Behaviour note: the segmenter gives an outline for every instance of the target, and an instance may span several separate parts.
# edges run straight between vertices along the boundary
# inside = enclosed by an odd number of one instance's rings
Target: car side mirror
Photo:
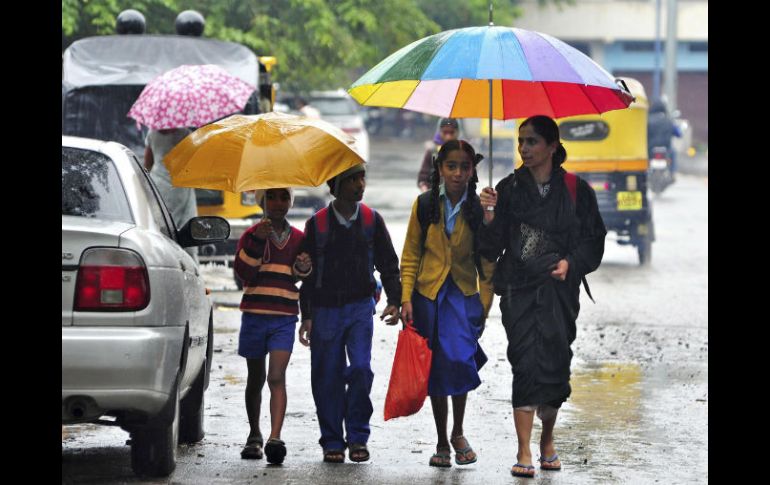
[[[226,240],[230,234],[230,224],[223,218],[215,216],[202,216],[192,218],[178,231],[177,238],[179,244],[183,247],[193,247]]]

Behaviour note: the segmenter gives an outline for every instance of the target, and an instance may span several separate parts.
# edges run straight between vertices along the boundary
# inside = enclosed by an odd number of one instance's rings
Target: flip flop
[[[461,454],[465,456],[474,451],[471,447],[469,442],[464,436],[460,435],[451,438],[450,442],[455,450],[455,463],[459,465],[466,465],[474,463],[477,461],[477,456],[469,460],[461,460],[458,458],[458,454]],[[467,446],[461,449],[457,448],[454,444],[454,440],[458,440],[456,439],[461,439],[465,440]]]
[[[349,459],[354,462],[362,462],[366,461],[370,459],[370,454],[367,448],[366,444],[354,443],[349,446]],[[355,453],[358,457],[353,458]]]
[[[241,452],[241,459],[261,459],[263,456],[263,452],[262,448],[263,442],[261,436],[256,438],[249,438]]]
[[[555,462],[559,460],[558,454],[554,454],[551,458],[546,458],[540,457],[539,460],[541,465],[540,466],[541,470],[546,470],[557,471],[561,470],[561,462],[557,465],[551,465]]]
[[[531,465],[524,465],[517,463],[511,467],[511,472],[512,476],[516,477],[520,477],[533,478],[535,474],[535,467]],[[524,472],[517,472],[512,469],[519,467],[528,471]]]
[[[323,450],[323,461],[329,463],[344,463],[345,457],[344,450],[334,449]]]
[[[285,446],[285,442],[279,439],[275,438],[271,438],[266,442],[264,449],[264,453],[268,462],[272,464],[282,464],[286,455],[287,451]]]
[[[429,465],[434,467],[438,467],[447,468],[451,467],[451,456],[449,447],[443,448],[438,448],[437,446],[437,451],[431,457],[429,461]]]

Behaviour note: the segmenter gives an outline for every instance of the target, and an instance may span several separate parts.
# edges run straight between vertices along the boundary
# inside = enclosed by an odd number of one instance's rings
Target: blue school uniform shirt
[[[456,221],[458,215],[461,209],[463,204],[467,199],[468,192],[467,188],[463,195],[453,209],[450,199],[446,194],[445,184],[440,184],[440,198],[443,198],[445,207],[444,213],[445,225],[445,230],[448,237],[451,237]]]

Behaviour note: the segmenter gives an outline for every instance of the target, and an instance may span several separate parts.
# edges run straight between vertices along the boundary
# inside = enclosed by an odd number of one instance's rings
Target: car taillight
[[[134,252],[129,250],[112,248],[93,248],[84,252],[79,266],[75,294],[74,311],[137,311],[143,309],[149,304],[150,296],[149,279],[146,267],[140,256]]]
[[[346,127],[341,129],[343,130],[343,131],[349,134],[356,134],[361,132],[361,128],[357,127]]]

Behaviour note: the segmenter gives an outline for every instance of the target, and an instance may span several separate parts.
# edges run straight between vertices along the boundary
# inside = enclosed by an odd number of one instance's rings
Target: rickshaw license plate
[[[642,193],[639,191],[635,191],[631,192],[617,192],[617,209],[621,211],[624,210],[640,210],[643,208],[642,197]]]

